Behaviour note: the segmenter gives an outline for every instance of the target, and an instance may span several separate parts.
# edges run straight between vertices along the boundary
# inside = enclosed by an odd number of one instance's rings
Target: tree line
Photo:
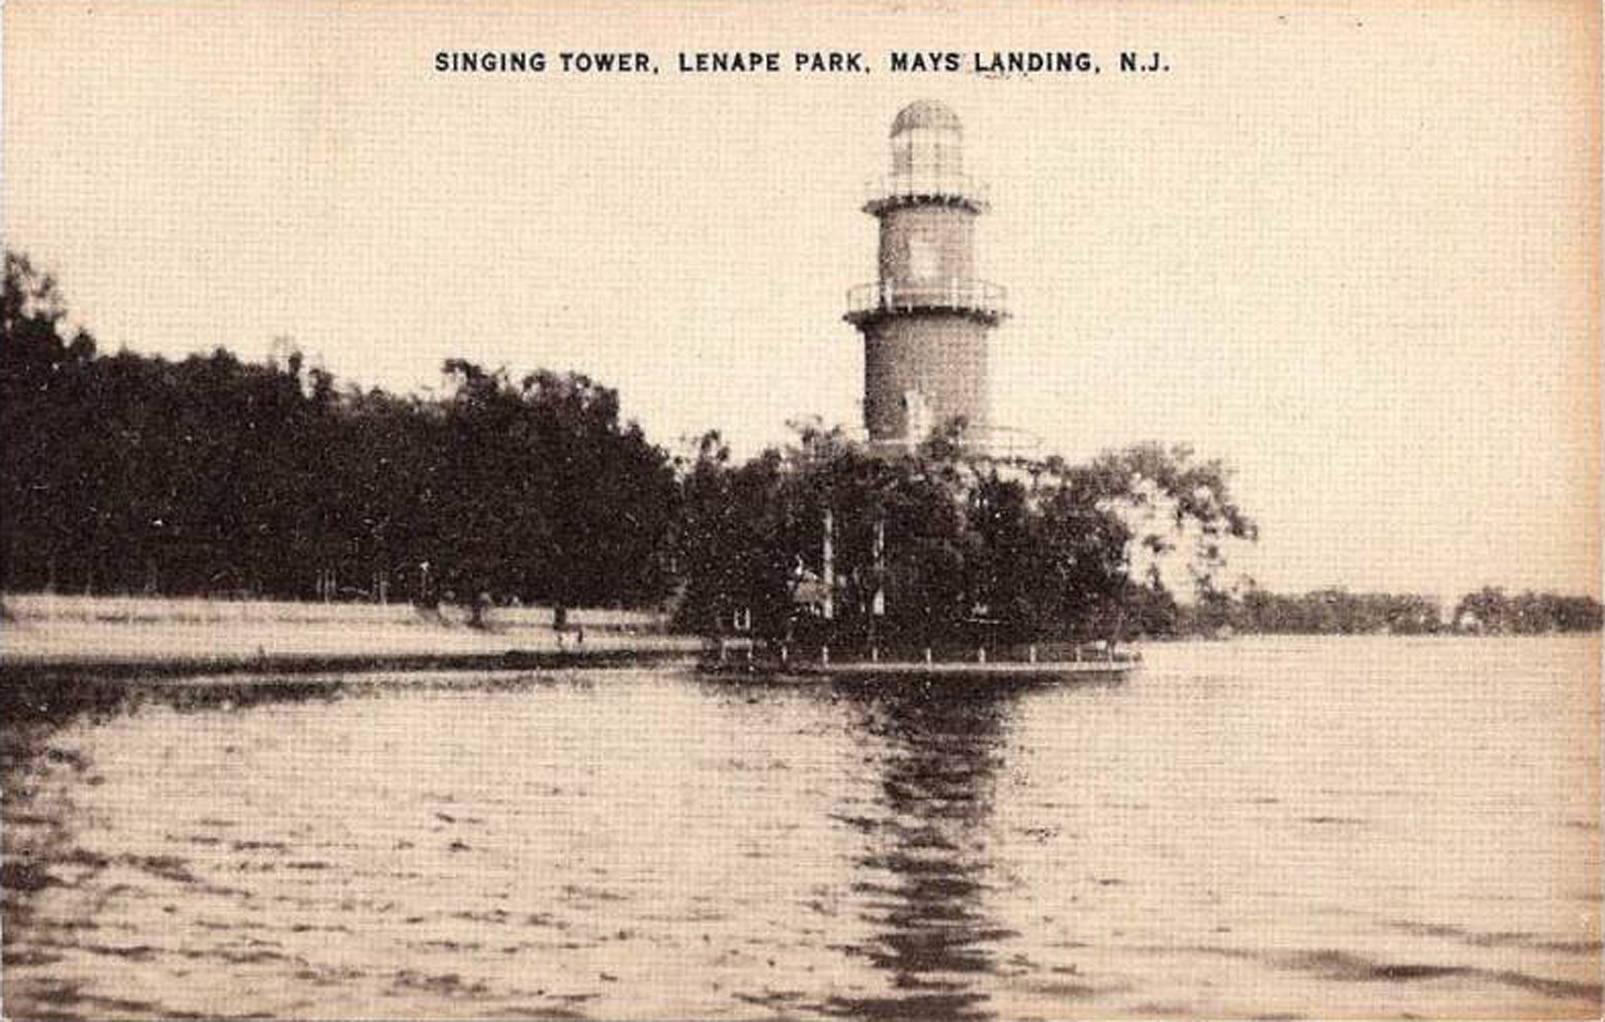
[[[1503,589],[1488,587],[1462,596],[1446,614],[1436,599],[1423,595],[1348,591],[1340,588],[1326,588],[1299,594],[1276,594],[1251,585],[1236,594],[1216,594],[1191,606],[1174,620],[1173,634],[1386,634],[1409,635],[1452,634],[1495,634],[1528,635],[1599,631],[1605,618],[1605,607],[1592,597],[1528,591],[1508,596]]]
[[[16,253],[6,253],[0,383],[0,494],[4,514],[0,585],[12,590],[246,595],[277,598],[476,599],[481,594],[564,606],[650,603],[668,588],[667,542],[676,508],[676,481],[667,454],[620,417],[617,393],[579,374],[535,373],[517,380],[459,359],[445,362],[446,393],[431,398],[341,388],[293,351],[277,362],[246,363],[224,349],[175,361],[129,353],[101,355],[91,334],[65,329],[65,309],[55,282]]]
[[[539,371],[519,378],[457,358],[443,362],[444,389],[426,397],[344,387],[292,349],[257,364],[220,349],[178,360],[101,350],[88,332],[71,329],[56,281],[8,250],[0,327],[0,590],[458,602],[527,602],[569,606],[672,606],[682,628],[706,632],[737,628],[768,639],[828,632],[839,641],[913,645],[1252,632],[1536,632],[1599,629],[1600,605],[1590,598],[1487,590],[1465,597],[1446,621],[1427,597],[1325,590],[1293,597],[1220,586],[1231,544],[1255,539],[1257,526],[1232,496],[1228,469],[1183,447],[1144,443],[1075,465],[1060,459],[980,458],[962,444],[957,422],[912,451],[874,451],[819,423],[798,423],[793,440],[738,462],[715,431],[670,454],[621,417],[618,393],[580,374]]]

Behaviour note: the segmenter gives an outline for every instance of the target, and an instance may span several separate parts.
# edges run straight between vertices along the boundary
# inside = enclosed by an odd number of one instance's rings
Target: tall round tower
[[[865,356],[864,423],[872,444],[914,445],[955,419],[963,421],[965,443],[985,446],[990,428],[988,385],[988,334],[1006,315],[1004,289],[977,278],[974,265],[975,218],[989,208],[984,185],[963,172],[962,129],[956,114],[940,103],[918,100],[898,112],[891,129],[892,173],[869,182],[864,210],[879,220],[879,279],[850,290],[846,320],[863,332]]]

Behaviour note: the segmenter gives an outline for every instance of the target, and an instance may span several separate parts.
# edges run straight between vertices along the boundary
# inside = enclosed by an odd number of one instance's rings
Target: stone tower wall
[[[912,205],[883,211],[880,217],[879,279],[897,286],[921,283],[915,270],[933,271],[935,281],[968,280],[974,277],[974,251],[975,214],[967,209],[936,205]],[[916,247],[922,244],[932,253],[930,266],[913,266],[911,239]]]
[[[906,439],[916,442],[925,438],[909,437],[904,395],[911,390],[923,393],[930,403],[931,427],[938,427],[957,415],[964,418],[969,427],[982,433],[988,428],[988,366],[987,325],[952,313],[931,314],[907,314],[880,319],[865,329],[865,423],[871,440]]]

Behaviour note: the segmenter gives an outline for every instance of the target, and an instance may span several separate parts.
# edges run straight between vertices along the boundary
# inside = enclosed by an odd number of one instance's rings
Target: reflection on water
[[[903,691],[887,689],[857,693],[864,702],[858,728],[882,740],[875,761],[882,793],[872,801],[876,812],[840,817],[865,836],[866,851],[852,860],[863,870],[853,889],[864,896],[863,918],[875,928],[872,937],[851,949],[891,976],[892,996],[831,998],[829,1010],[849,1017],[887,1019],[975,1019],[991,1017],[984,988],[973,979],[994,969],[996,941],[1014,935],[988,915],[989,892],[986,827],[992,806],[992,786],[1002,754],[1002,732],[1013,692],[967,694],[950,686]]]
[[[728,685],[678,670],[302,679],[291,684],[113,687],[68,679],[5,690],[0,772],[3,781],[4,991],[8,1017],[368,1017],[1015,1019],[1037,1017],[1551,1017],[1600,1011],[1599,720],[1596,643],[1556,640],[1282,640],[1153,648],[1146,670],[1120,685],[980,691]]]

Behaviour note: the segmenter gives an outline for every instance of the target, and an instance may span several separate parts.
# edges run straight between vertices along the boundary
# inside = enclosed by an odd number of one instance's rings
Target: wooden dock
[[[777,656],[771,651],[759,651],[748,645],[721,648],[716,656],[705,656],[699,667],[709,674],[741,676],[762,676],[794,682],[858,681],[971,681],[980,683],[1041,682],[1103,679],[1116,681],[1141,667],[1141,658],[1123,653],[1071,659],[987,659],[984,655],[972,660],[850,658]]]
[[[870,661],[858,660],[826,663],[815,662],[790,664],[783,669],[789,673],[837,678],[919,678],[1034,679],[1047,680],[1063,677],[1107,677],[1122,676],[1141,667],[1136,660],[1032,662],[974,662]]]

